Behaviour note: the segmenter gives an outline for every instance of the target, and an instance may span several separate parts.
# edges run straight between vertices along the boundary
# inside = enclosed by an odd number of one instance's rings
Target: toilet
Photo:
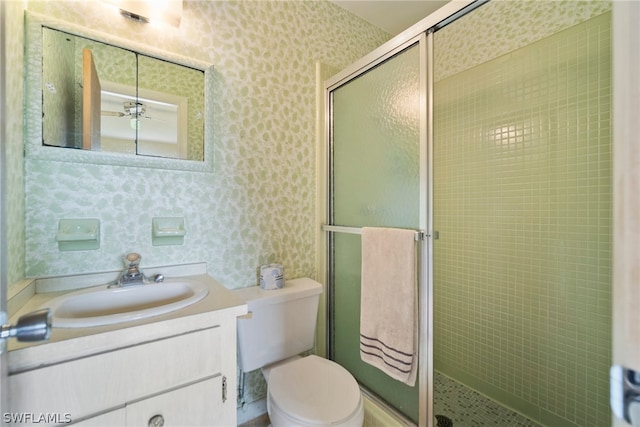
[[[298,355],[313,348],[319,300],[322,289],[322,285],[308,277],[286,281],[283,288],[275,290],[263,290],[258,286],[234,290],[235,294],[249,306],[250,318],[238,320],[238,361],[240,370],[247,372],[260,368],[267,382],[267,410],[273,427],[312,426],[362,427],[364,418],[363,398],[355,378],[343,367],[332,361],[313,355],[302,357]]]

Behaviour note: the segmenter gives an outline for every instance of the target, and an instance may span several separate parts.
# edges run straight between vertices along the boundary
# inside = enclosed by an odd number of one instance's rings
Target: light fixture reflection
[[[137,118],[133,118],[131,119],[130,120],[130,125],[131,129],[136,130],[136,131],[140,130],[140,120]]]
[[[130,19],[143,23],[151,23],[161,22],[176,27],[180,26],[183,4],[183,0],[103,0],[107,3],[114,5],[119,8],[121,14]]]

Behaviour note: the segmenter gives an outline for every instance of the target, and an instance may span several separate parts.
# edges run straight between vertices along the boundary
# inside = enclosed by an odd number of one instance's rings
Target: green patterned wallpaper
[[[364,55],[387,40],[388,35],[331,3],[323,1],[185,1],[181,28],[161,28],[127,21],[101,2],[70,1],[40,2],[29,1],[26,8],[34,12],[134,39],[161,49],[214,64],[215,79],[214,126],[214,174],[118,166],[76,164],[27,158],[25,162],[26,239],[15,237],[10,244],[18,248],[26,243],[26,276],[61,275],[120,269],[122,255],[133,250],[142,253],[142,266],[162,265],[206,261],[211,274],[230,288],[253,285],[256,281],[256,269],[261,263],[278,261],[286,265],[288,277],[315,276],[315,218],[315,62],[319,61],[340,69]],[[58,219],[76,217],[100,218],[102,227],[100,250],[59,253],[55,239]],[[184,245],[155,247],[151,243],[151,219],[157,216],[184,216],[187,230]],[[21,194],[16,191],[12,198],[21,202]]]
[[[6,132],[7,138],[4,142],[6,153],[6,209],[7,235],[1,237],[7,240],[6,245],[7,271],[1,273],[6,275],[7,282],[9,286],[24,278],[25,268],[25,212],[23,158],[23,83],[24,74],[22,65],[23,59],[22,47],[24,38],[22,25],[23,19],[22,3],[17,2],[5,2],[6,14],[6,49],[7,61],[5,66],[7,106],[6,122]]]

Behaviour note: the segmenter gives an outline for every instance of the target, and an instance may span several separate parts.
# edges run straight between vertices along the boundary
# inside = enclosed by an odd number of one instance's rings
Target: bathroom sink
[[[68,328],[90,327],[120,323],[160,315],[186,307],[204,298],[209,291],[205,283],[189,279],[168,279],[164,282],[130,286],[109,288],[105,285],[82,290],[63,295],[53,299],[42,306],[51,308],[53,327]]]

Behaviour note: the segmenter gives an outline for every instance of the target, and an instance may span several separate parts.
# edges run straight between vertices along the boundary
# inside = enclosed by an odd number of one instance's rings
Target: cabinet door
[[[126,421],[126,417],[125,408],[121,408],[116,410],[99,415],[82,421],[77,423],[71,424],[75,427],[106,427],[121,426],[125,425]]]
[[[222,372],[221,326],[188,333],[96,355],[10,375],[9,382],[11,401],[11,411],[15,413],[69,413],[74,420],[102,412],[106,409],[118,407],[185,384],[189,384]]]
[[[162,421],[165,427],[180,426],[229,426],[229,420],[224,420],[223,401],[223,377],[218,376],[127,405],[126,410],[126,426],[147,426],[154,417],[156,421]]]

